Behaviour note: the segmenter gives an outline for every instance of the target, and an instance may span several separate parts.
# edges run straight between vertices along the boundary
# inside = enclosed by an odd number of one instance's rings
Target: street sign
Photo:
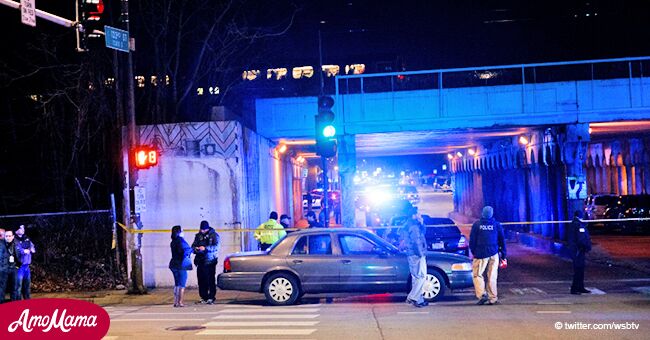
[[[119,29],[109,26],[104,26],[105,32],[105,37],[106,47],[117,50],[125,52],[129,52],[129,32],[124,30]]]
[[[138,214],[143,213],[141,212],[146,212],[146,195],[145,188],[143,187],[134,187],[134,195],[135,213]]]
[[[20,11],[21,9],[21,23],[34,27],[36,26],[36,13],[35,0],[21,0]]]

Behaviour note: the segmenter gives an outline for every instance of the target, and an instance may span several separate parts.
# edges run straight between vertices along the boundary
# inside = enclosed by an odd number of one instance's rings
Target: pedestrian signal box
[[[148,146],[140,146],[135,148],[133,154],[135,167],[138,169],[147,169],[158,164],[158,150],[152,147]]]

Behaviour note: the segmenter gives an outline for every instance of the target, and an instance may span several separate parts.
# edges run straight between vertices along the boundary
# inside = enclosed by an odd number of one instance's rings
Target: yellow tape
[[[171,233],[171,229],[139,229],[129,228],[119,222],[116,223],[124,230],[129,233],[138,234],[161,233]],[[571,223],[573,220],[567,220],[563,221],[531,221],[509,222],[501,222],[502,225],[525,225],[548,224],[564,224]],[[650,218],[626,218],[622,219],[608,219],[586,220],[581,220],[582,222],[587,223],[618,222],[641,221],[650,221]],[[221,233],[226,232],[253,232],[257,229],[216,229],[214,230]],[[386,229],[393,229],[401,226],[382,226],[380,227],[357,227],[361,229],[379,230]],[[472,226],[472,224],[440,224],[436,225],[428,225],[425,227],[465,226]],[[295,231],[302,230],[305,228],[286,228],[287,231]],[[184,231],[195,233],[195,232],[199,232],[199,229],[184,229]]]

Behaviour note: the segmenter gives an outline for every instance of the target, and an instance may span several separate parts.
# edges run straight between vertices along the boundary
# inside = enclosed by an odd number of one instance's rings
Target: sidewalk
[[[173,305],[173,288],[156,288],[148,290],[147,294],[141,295],[136,295],[128,294],[126,290],[107,290],[91,292],[74,292],[52,293],[36,293],[32,294],[32,298],[67,298],[85,300],[102,306],[121,305]],[[259,293],[232,291],[225,291],[217,290],[217,304],[230,303],[238,301],[247,301],[253,299],[264,299],[263,295]],[[185,301],[185,305],[191,305],[200,300],[197,288],[189,288],[186,290]]]

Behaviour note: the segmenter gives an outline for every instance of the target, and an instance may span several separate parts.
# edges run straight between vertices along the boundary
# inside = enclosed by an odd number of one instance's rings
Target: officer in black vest
[[[581,211],[575,211],[573,220],[569,226],[567,238],[569,248],[573,262],[574,275],[573,276],[573,282],[570,291],[571,294],[578,295],[585,293],[592,293],[584,287],[585,254],[591,250],[591,241],[589,233],[585,223],[581,219]]]

